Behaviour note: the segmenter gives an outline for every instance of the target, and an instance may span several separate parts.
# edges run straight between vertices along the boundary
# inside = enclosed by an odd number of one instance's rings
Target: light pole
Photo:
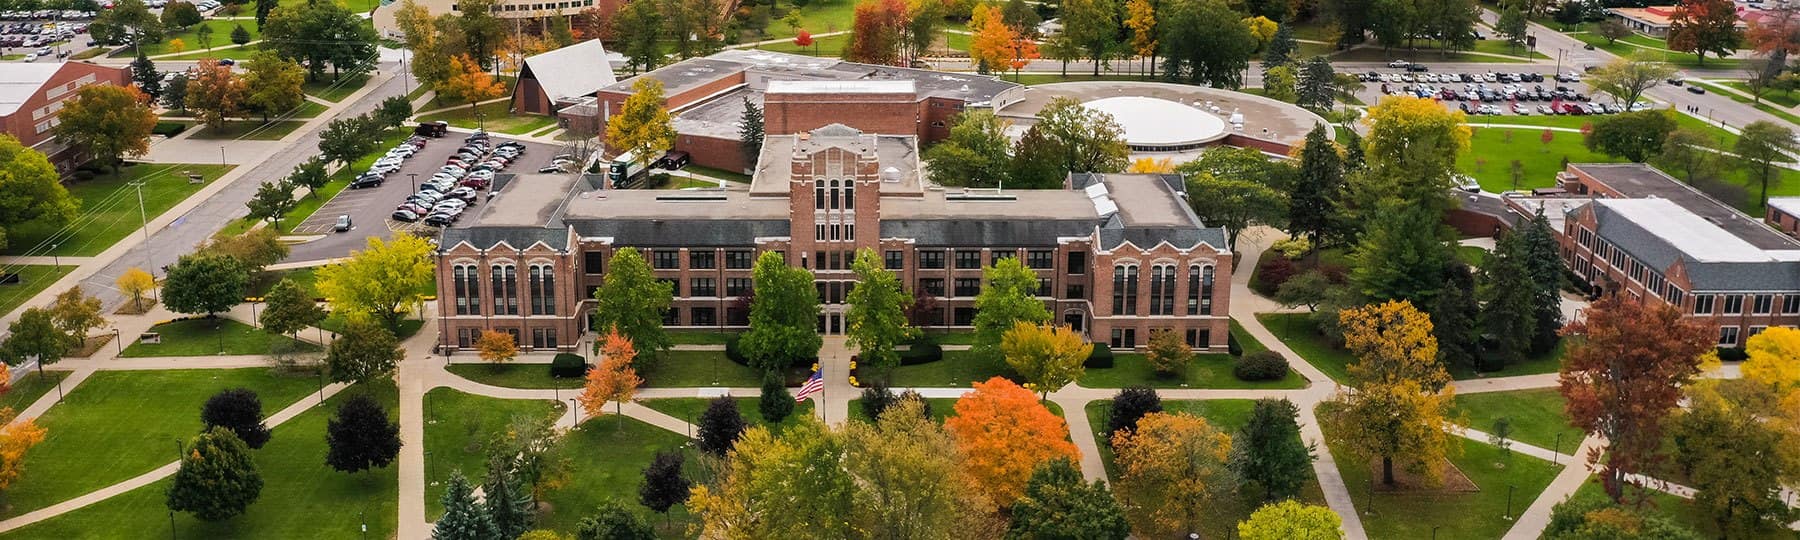
[[[577,405],[577,398],[571,398],[570,400],[572,412],[573,413],[575,422],[573,427],[578,427],[580,422],[580,418],[579,416],[580,410]]]
[[[1553,465],[1558,465],[1557,461],[1560,453],[1560,440],[1562,437],[1562,433],[1558,432],[1555,437],[1555,443],[1553,447]]]
[[[1515,487],[1514,485],[1508,485],[1508,492],[1506,504],[1506,512],[1503,518],[1509,521],[1513,520],[1510,510],[1512,500]]]
[[[52,245],[51,250],[53,258],[53,266],[59,268],[60,268],[60,264],[59,253],[57,253],[58,248],[60,247],[60,243],[56,243]]]
[[[226,156],[226,147],[222,145],[220,146],[221,156],[221,167],[225,166],[227,161]]]
[[[408,173],[409,179],[411,183],[412,190],[416,192],[417,190],[417,186],[416,181],[417,173]]]

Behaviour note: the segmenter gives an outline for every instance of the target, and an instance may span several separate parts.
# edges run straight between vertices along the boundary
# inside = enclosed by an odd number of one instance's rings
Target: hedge
[[[1105,344],[1097,343],[1088,357],[1083,364],[1085,368],[1094,369],[1105,369],[1114,367],[1114,355],[1110,347]]]
[[[1279,380],[1286,377],[1290,366],[1282,355],[1273,351],[1259,351],[1245,356],[1237,360],[1233,368],[1233,375],[1242,381],[1256,381]]]
[[[725,348],[725,354],[729,360],[740,365],[749,366],[748,359],[744,356],[739,347],[739,341],[742,334],[734,334],[727,340]],[[817,362],[817,357],[813,358],[801,359],[789,364],[795,366],[810,365]]]
[[[921,335],[913,340],[907,350],[897,351],[899,356],[899,365],[905,366],[923,364],[938,361],[943,358],[943,350],[935,341],[921,333]]]
[[[180,122],[157,122],[153,127],[152,134],[168,137],[173,137],[183,132],[189,127],[188,124]]]
[[[1741,347],[1721,347],[1717,349],[1717,355],[1721,361],[1729,361],[1734,362],[1747,360],[1748,356],[1746,350]]]
[[[570,353],[558,353],[549,366],[550,376],[558,378],[577,378],[586,376],[587,364],[582,356]]]

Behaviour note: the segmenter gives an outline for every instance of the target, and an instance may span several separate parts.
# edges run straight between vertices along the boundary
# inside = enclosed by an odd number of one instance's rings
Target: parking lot
[[[92,18],[81,12],[51,12],[50,17],[72,16],[61,20],[51,20],[44,18],[0,23],[0,54],[23,55],[19,62],[60,61],[75,53],[90,48],[85,44],[92,39],[86,33],[88,24],[86,20]]]
[[[414,178],[421,184],[427,182],[463,144],[466,134],[453,132],[444,137],[427,139],[426,146],[404,161],[399,170],[387,175],[383,185],[360,189],[345,189],[318,209],[312,216],[294,227],[293,234],[325,234],[327,238],[294,247],[295,258],[303,258],[306,253],[336,253],[338,257],[350,249],[361,249],[364,237],[372,236],[391,237],[393,232],[434,231],[438,228],[424,225],[422,221],[410,223],[395,221],[390,218],[396,206],[418,190],[414,186]],[[563,151],[561,146],[528,141],[518,141],[525,145],[525,152],[511,165],[505,169],[504,173],[531,173],[549,164],[553,156]],[[348,233],[333,233],[339,215],[350,217],[355,228]],[[485,202],[485,194],[465,210],[462,220],[472,220]],[[494,144],[515,140],[496,135],[492,139]]]
[[[1420,71],[1416,64],[1412,68],[1396,63],[1389,69],[1355,73],[1365,86],[1358,98],[1371,104],[1388,95],[1402,95],[1435,99],[1452,109],[1460,110],[1471,115],[1576,115],[1609,114],[1654,107],[1650,103],[1641,101],[1631,105],[1614,103],[1610,96],[1595,93],[1582,79],[1582,74],[1568,71],[1557,73],[1546,71],[1480,71],[1458,70],[1446,72]]]

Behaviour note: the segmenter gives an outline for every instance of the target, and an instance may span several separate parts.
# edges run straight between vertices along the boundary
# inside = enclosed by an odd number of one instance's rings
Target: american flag
[[[822,369],[820,370],[815,370],[795,395],[796,402],[802,402],[814,394],[821,393],[825,386],[822,375]]]

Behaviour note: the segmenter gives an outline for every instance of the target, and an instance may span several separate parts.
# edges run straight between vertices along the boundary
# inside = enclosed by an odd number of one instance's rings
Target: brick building
[[[1767,201],[1765,219],[1770,225],[1790,235],[1800,236],[1800,197],[1772,197]]]
[[[47,155],[61,172],[77,164],[75,155],[56,141],[51,130],[57,123],[56,117],[66,100],[75,96],[80,88],[93,84],[109,84],[125,86],[130,84],[128,71],[121,67],[104,66],[83,62],[49,63],[26,63],[9,62],[0,64],[0,130],[19,139],[23,145],[33,148]]]
[[[1086,332],[1097,342],[1128,350],[1145,344],[1152,329],[1177,331],[1197,348],[1223,349],[1226,345],[1233,259],[1223,229],[1204,226],[1188,208],[1184,184],[1178,175],[1072,174],[1063,189],[1010,191],[940,188],[922,179],[917,135],[878,135],[835,124],[795,134],[767,137],[750,186],[693,190],[606,190],[599,175],[503,175],[494,198],[473,221],[443,230],[437,255],[442,345],[467,348],[484,328],[516,333],[520,344],[533,349],[571,350],[587,330],[593,295],[615,249],[629,246],[641,250],[659,278],[672,282],[676,297],[664,323],[672,327],[742,328],[747,324],[752,262],[763,252],[782,252],[789,263],[813,270],[822,304],[817,330],[831,335],[844,332],[844,297],[855,280],[849,268],[855,249],[874,249],[922,303],[915,324],[932,328],[968,328],[973,322],[983,267],[1003,258],[1018,257],[1041,277],[1039,295],[1059,321]]]
[[[764,109],[766,135],[790,135],[836,123],[872,133],[911,135],[928,143],[947,137],[951,117],[968,107],[1000,108],[1023,99],[1023,86],[988,76],[874,65],[759,50],[726,50],[707,57],[688,59],[639,75],[663,82],[666,106],[678,135],[673,149],[688,152],[696,164],[731,171],[748,170],[753,164],[740,148],[739,125],[746,99]],[[599,88],[594,97],[577,102],[557,113],[566,124],[598,131],[631,94],[635,80],[625,80]]]
[[[583,42],[525,58],[512,92],[511,109],[515,114],[529,114],[552,115],[559,109],[593,94],[597,88],[615,83],[617,79],[607,60],[607,51],[598,39],[592,39]]]
[[[1692,319],[1717,329],[1719,347],[1741,347],[1748,338],[1771,326],[1800,326],[1800,242],[1655,169],[1641,164],[1571,164],[1558,178],[1568,197],[1524,198],[1508,201],[1527,213],[1543,207],[1557,232],[1568,267],[1603,294],[1623,294],[1635,299],[1676,305]]]

